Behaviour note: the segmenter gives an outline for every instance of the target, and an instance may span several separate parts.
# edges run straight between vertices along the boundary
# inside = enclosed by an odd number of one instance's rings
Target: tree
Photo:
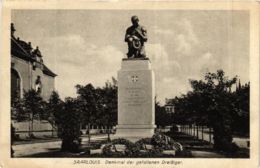
[[[175,98],[174,102],[176,109],[176,116],[180,115],[183,121],[182,122],[191,124],[193,123],[203,125],[205,124],[213,128],[214,134],[214,148],[218,150],[231,151],[232,145],[232,117],[236,109],[233,95],[231,91],[232,85],[236,83],[237,77],[229,78],[225,76],[224,70],[219,70],[215,73],[206,73],[204,80],[190,80],[190,83],[193,90],[184,95],[180,98]],[[180,113],[184,113],[181,116]]]
[[[77,100],[79,104],[79,108],[81,112],[82,116],[82,122],[87,124],[88,126],[88,133],[89,143],[90,141],[90,125],[92,124],[96,124],[96,117],[98,112],[99,100],[100,99],[95,89],[92,84],[88,84],[84,86],[78,85],[76,85],[77,92],[78,96],[77,95]]]
[[[101,105],[99,109],[99,117],[97,118],[99,122],[101,125],[105,125],[108,128],[107,133],[108,137],[108,141],[110,141],[110,132],[111,132],[110,128],[115,125],[116,125],[117,121],[117,82],[116,80],[112,78],[112,82],[114,83],[106,82],[105,87],[101,88],[98,88],[97,91],[100,96]]]
[[[110,128],[117,123],[117,81],[112,76],[112,83],[108,81],[106,82],[104,87],[100,88],[94,88],[92,84],[88,84],[84,86],[78,85],[76,85],[77,93],[78,94],[77,99],[79,103],[79,107],[81,111],[82,115],[82,121],[83,123],[88,125],[88,131],[89,143],[90,141],[90,125],[96,125],[105,126],[108,128],[107,132],[108,136],[108,140],[110,140],[110,132],[111,132]]]
[[[235,104],[236,110],[234,114],[233,119],[232,127],[234,134],[238,134],[240,136],[245,136],[249,137],[249,128],[250,124],[249,121],[250,113],[249,115],[250,108],[249,110],[250,96],[250,83],[246,84],[241,86],[240,81],[239,83],[239,87],[237,87],[235,92],[233,93]],[[240,124],[243,123],[243,125]]]
[[[33,137],[33,122],[35,117],[39,118],[41,113],[42,115],[44,111],[44,103],[42,98],[39,93],[33,89],[26,92],[24,93],[24,97],[22,101],[23,101],[23,108],[26,114],[30,115],[29,116],[30,123],[29,128],[29,137]]]
[[[155,123],[157,126],[161,126],[164,127],[170,125],[171,125],[171,114],[167,113],[164,106],[161,106],[158,101],[157,102],[155,97]]]
[[[236,83],[237,77],[232,77],[234,78],[229,79],[225,75],[224,70],[218,70],[217,73],[212,73],[208,72],[205,76],[205,81],[199,80],[201,81],[191,80],[191,85],[193,89],[194,93],[198,93],[201,98],[200,109],[203,111],[202,116],[206,117],[210,121],[207,123],[213,127],[214,135],[214,148],[218,150],[231,151],[232,145],[232,126],[231,128],[232,120],[232,114],[235,108],[234,102],[232,100],[232,96],[231,89],[232,85]]]
[[[64,103],[62,103],[62,110],[60,110],[56,111],[55,115],[57,116],[56,121],[57,121],[60,132],[59,136],[62,140],[61,150],[64,151],[74,152],[78,152],[80,148],[81,143],[80,134],[80,127],[81,117],[77,100],[69,97],[70,98],[66,98]]]
[[[12,97],[11,104],[11,119],[13,120],[17,120],[18,122],[23,121],[25,121],[29,119],[28,117],[28,113],[27,115],[26,112],[23,108],[23,101],[19,98],[18,94],[16,97]]]
[[[57,92],[53,91],[46,106],[46,112],[48,115],[48,121],[51,123],[52,127],[52,135],[53,137],[54,126],[59,124],[60,123],[61,123],[60,119],[60,115],[62,115],[61,110],[62,112],[62,107],[63,103],[59,96],[59,94]],[[58,128],[58,134],[59,132],[59,126]]]
[[[174,121],[173,122],[177,124],[187,125],[191,125],[190,126],[195,123],[196,119],[198,118],[196,112],[198,111],[196,105],[197,107],[196,100],[196,95],[192,92],[188,92],[185,96],[184,94],[179,97],[175,97],[172,102],[175,108],[175,112],[173,116]]]

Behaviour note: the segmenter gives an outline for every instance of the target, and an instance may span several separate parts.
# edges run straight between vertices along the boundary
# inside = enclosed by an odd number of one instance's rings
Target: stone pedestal
[[[151,64],[149,59],[123,59],[121,68],[118,72],[118,123],[116,131],[114,138],[125,138],[130,140],[135,141],[139,139],[153,136],[155,127],[155,94],[154,73],[151,68]]]

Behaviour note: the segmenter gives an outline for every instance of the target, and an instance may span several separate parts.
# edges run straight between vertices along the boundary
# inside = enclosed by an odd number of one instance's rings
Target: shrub
[[[106,144],[104,148],[103,149],[103,154],[106,156],[120,157],[127,156],[136,156],[139,151],[139,150],[135,144],[128,140],[127,139],[119,138],[120,139],[115,139],[110,142],[111,143]],[[125,145],[126,148],[125,151],[117,151],[115,144]]]
[[[135,144],[139,150],[138,155],[140,157],[153,157],[157,156],[157,157],[162,155],[162,152],[163,150],[159,148],[155,148],[152,144],[152,139],[150,138],[144,138],[139,140],[135,143]],[[150,149],[147,148],[147,145],[152,145],[152,148]]]
[[[145,138],[141,139],[134,143],[128,140],[124,139],[121,138],[112,140],[110,143],[106,144],[104,148],[103,149],[103,153],[105,156],[116,157],[164,157],[163,151],[166,150],[174,150],[180,154],[181,155],[183,150],[181,145],[173,140],[169,137],[162,134],[160,134],[156,133],[152,138]],[[125,150],[123,151],[118,151],[116,148],[115,144],[125,145]],[[147,148],[147,144],[152,146],[151,148]]]
[[[145,138],[138,140],[135,144],[137,145],[140,150],[147,150],[146,146],[147,144],[152,145],[151,140],[151,138]]]
[[[225,118],[223,113],[222,119],[219,119],[219,122],[213,123],[214,135],[213,137],[214,141],[214,148],[219,151],[229,152],[232,151],[232,134],[231,123],[231,119],[229,119],[226,115]]]
[[[81,140],[80,138],[76,139],[65,138],[62,140],[62,144],[61,149],[63,151],[75,152],[79,152],[80,150]]]
[[[154,134],[151,140],[152,145],[156,148],[158,148],[162,150],[176,150],[176,151],[180,150],[181,152],[182,148],[181,144],[178,143],[174,141],[174,140],[167,136],[163,134],[157,133],[155,134]]]
[[[78,110],[77,109],[77,102],[73,99],[67,99],[63,106],[63,108],[61,111],[59,121],[59,132],[60,130],[59,136],[62,140],[62,144],[61,149],[63,151],[75,152],[79,152],[81,144],[80,133],[80,115]]]

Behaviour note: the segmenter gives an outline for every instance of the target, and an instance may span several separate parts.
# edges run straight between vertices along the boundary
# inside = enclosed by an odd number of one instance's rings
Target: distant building
[[[166,97],[165,101],[165,105],[164,108],[165,106],[165,111],[168,113],[174,113],[175,112],[173,103],[172,102],[173,99],[167,99]]]
[[[44,100],[48,99],[55,88],[55,78],[57,75],[50,70],[43,62],[43,56],[40,51],[39,48],[33,49],[30,42],[26,42],[19,39],[14,36],[15,29],[13,23],[11,25],[11,97],[13,98],[17,96],[21,98],[23,97],[23,92],[32,89],[34,89],[40,93]]]

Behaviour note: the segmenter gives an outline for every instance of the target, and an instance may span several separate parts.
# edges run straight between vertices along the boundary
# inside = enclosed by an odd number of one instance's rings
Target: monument
[[[117,138],[125,138],[134,141],[136,141],[142,138],[150,138],[154,135],[155,123],[155,84],[154,73],[152,69],[150,60],[146,57],[144,44],[147,40],[147,33],[146,29],[139,24],[139,20],[137,16],[133,16],[131,19],[133,25],[126,29],[125,41],[128,45],[128,50],[127,57],[122,60],[121,68],[118,72],[118,123],[115,136]]]

